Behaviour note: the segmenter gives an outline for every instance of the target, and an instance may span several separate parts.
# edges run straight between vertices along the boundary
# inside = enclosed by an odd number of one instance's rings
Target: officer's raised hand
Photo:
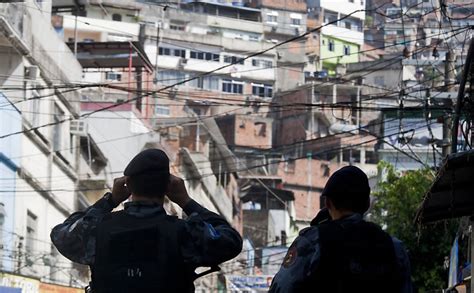
[[[130,195],[131,194],[126,185],[128,178],[127,176],[122,176],[124,177],[115,178],[112,190],[112,199],[115,204],[118,205],[122,202],[126,200]]]
[[[182,208],[188,203],[191,199],[188,194],[184,183],[184,180],[176,176],[170,174],[170,181],[168,187],[167,195],[170,200],[177,204]]]

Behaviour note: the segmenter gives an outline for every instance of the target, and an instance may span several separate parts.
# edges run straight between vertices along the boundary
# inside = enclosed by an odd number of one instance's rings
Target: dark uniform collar
[[[358,213],[355,213],[334,221],[336,223],[337,223],[344,228],[346,228],[351,227],[351,226],[361,222],[362,220],[363,222],[363,217],[362,215]]]
[[[152,202],[144,201],[129,201],[131,202],[126,202],[124,205],[124,209],[127,214],[138,217],[147,217],[156,215],[161,214],[166,214],[162,204]]]

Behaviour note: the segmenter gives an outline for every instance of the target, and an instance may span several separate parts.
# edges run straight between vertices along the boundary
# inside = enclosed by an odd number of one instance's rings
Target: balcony
[[[26,56],[34,63],[39,65],[41,70],[48,78],[68,82],[81,80],[82,69],[72,53],[69,49],[59,37],[51,25],[51,21],[49,15],[44,13],[39,9],[33,6],[27,6],[21,3],[10,3],[8,4],[0,4],[0,28],[8,38],[11,45],[15,47]]]

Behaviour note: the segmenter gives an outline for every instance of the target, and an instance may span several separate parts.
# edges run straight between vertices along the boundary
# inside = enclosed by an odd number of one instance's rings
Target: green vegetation
[[[441,222],[430,225],[419,227],[414,224],[414,218],[417,210],[420,205],[434,178],[432,171],[427,169],[409,171],[402,174],[395,171],[394,167],[386,163],[379,163],[379,169],[384,175],[384,181],[378,184],[378,189],[373,193],[376,199],[370,215],[372,221],[379,223],[386,231],[404,242],[410,256],[413,282],[420,292],[425,292],[446,287],[447,274],[443,267],[444,258],[449,255],[451,245],[458,227],[456,221]]]

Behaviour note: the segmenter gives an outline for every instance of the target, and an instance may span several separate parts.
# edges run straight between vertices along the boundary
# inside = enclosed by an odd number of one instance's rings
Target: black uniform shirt
[[[238,255],[242,248],[242,239],[238,232],[230,226],[224,218],[204,208],[192,199],[182,210],[189,216],[185,221],[183,234],[187,236],[180,244],[182,254],[186,263],[192,267],[209,266],[217,265]],[[103,197],[83,212],[77,212],[68,217],[65,222],[54,227],[51,233],[51,239],[59,252],[72,261],[87,265],[94,265],[96,246],[96,238],[95,233],[98,223],[113,209]],[[165,212],[163,206],[141,202],[127,202],[125,206],[125,212],[135,217],[145,217]]]

